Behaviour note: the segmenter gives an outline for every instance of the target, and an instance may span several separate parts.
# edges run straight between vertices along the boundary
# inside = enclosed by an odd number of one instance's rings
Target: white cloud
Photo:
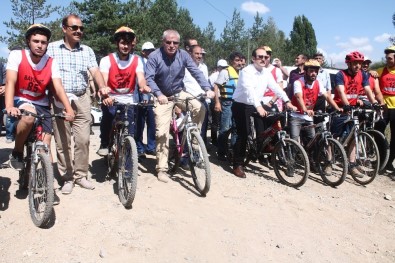
[[[390,39],[391,35],[387,33],[384,33],[378,36],[374,37],[374,40],[377,42],[383,43],[385,42],[389,42],[389,37]]]
[[[257,14],[255,13],[264,14],[270,12],[270,9],[263,4],[258,2],[250,1],[242,3],[241,8],[244,11],[253,15]]]

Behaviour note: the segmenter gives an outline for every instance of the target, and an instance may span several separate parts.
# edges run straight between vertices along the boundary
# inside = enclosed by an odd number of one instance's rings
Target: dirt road
[[[34,226],[30,219],[26,193],[18,191],[17,172],[11,169],[0,169],[0,262],[395,262],[395,182],[386,176],[380,176],[371,184],[366,187],[356,184],[350,176],[338,189],[325,186],[317,175],[312,175],[305,185],[298,190],[281,185],[272,172],[255,163],[248,167],[246,179],[240,179],[232,175],[229,168],[221,165],[211,156],[213,174],[211,189],[206,198],[200,197],[193,187],[191,178],[184,173],[174,176],[168,184],[160,183],[153,174],[155,163],[154,158],[148,158],[141,164],[136,198],[132,210],[124,209],[115,193],[114,182],[105,180],[106,168],[104,161],[95,154],[99,143],[97,133],[91,137],[91,178],[97,189],[90,191],[75,187],[71,195],[64,196],[59,192],[61,203],[55,207],[56,219],[49,229],[40,229]],[[0,163],[5,163],[13,145],[5,144],[5,138],[0,137]]]

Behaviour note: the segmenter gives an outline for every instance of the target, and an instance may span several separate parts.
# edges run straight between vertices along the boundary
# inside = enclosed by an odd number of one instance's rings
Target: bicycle
[[[360,117],[363,120],[366,114],[366,110],[355,106],[350,106],[345,108],[345,111],[350,113],[349,114],[344,122],[344,124],[351,128],[349,132],[344,132],[341,137],[340,141],[345,149],[349,157],[355,145],[355,153],[356,157],[355,166],[363,175],[363,178],[351,173],[352,178],[361,185],[366,185],[372,182],[378,174],[380,166],[380,159],[379,150],[372,136],[360,128]]]
[[[306,181],[310,172],[310,166],[307,154],[300,143],[290,138],[286,131],[287,128],[283,129],[282,122],[285,123],[284,127],[287,127],[288,115],[290,111],[279,112],[273,111],[268,113],[266,117],[261,117],[258,113],[254,113],[251,117],[262,118],[271,117],[273,121],[272,125],[259,134],[255,134],[255,131],[253,121],[251,121],[251,126],[247,141],[247,156],[243,166],[246,166],[251,161],[261,160],[262,165],[266,155],[267,156],[271,156],[270,164],[273,168],[276,176],[282,184],[296,188],[301,187]],[[229,161],[232,162],[233,156],[233,151],[231,146],[229,143],[226,155]],[[232,128],[226,133],[226,138],[228,138],[232,132]],[[258,145],[258,139],[264,141]]]
[[[195,99],[203,98],[203,95],[193,97],[188,97],[185,99],[181,99],[177,96],[170,97],[169,99],[178,102],[185,102],[186,107],[186,111],[183,119],[179,125],[177,125],[176,116],[173,108],[173,114],[170,126],[170,132],[172,135],[175,146],[173,152],[174,164],[171,170],[172,173],[175,173],[179,166],[184,152],[185,147],[187,147],[188,164],[190,169],[192,178],[196,189],[202,196],[206,196],[210,189],[211,181],[211,173],[207,150],[200,133],[200,129],[198,128],[197,124],[193,122],[189,106],[189,101]],[[183,127],[183,131],[184,133],[181,140],[179,134],[179,127]]]
[[[325,183],[333,187],[338,186],[343,183],[347,175],[348,169],[348,159],[344,148],[338,140],[334,139],[330,131],[329,132],[327,126],[328,120],[326,119],[331,117],[331,114],[327,113],[323,113],[320,111],[315,111],[313,117],[315,124],[302,126],[301,131],[313,128],[315,129],[315,136],[310,141],[305,144],[305,149],[310,159],[311,169],[317,171]]]
[[[54,192],[54,175],[52,163],[49,154],[49,146],[43,142],[44,136],[42,123],[44,119],[56,117],[57,118],[65,119],[64,114],[53,114],[47,115],[34,113],[20,108],[21,116],[31,116],[36,118],[33,128],[31,130],[25,143],[25,154],[23,158],[24,167],[19,172],[19,187],[21,190],[28,189],[29,210],[33,223],[38,227],[45,227],[50,220],[53,212]]]
[[[389,144],[384,134],[379,131],[374,129],[374,124],[379,121],[383,119],[382,115],[382,111],[384,107],[380,105],[373,105],[364,101],[365,108],[364,110],[365,114],[360,114],[359,117],[360,125],[360,129],[366,132],[373,137],[379,150],[380,162],[379,172],[382,172],[385,168],[387,164],[389,159],[390,149]]]
[[[139,103],[120,103],[115,101],[113,105],[118,106],[112,126],[110,136],[110,140],[108,148],[107,162],[108,166],[108,175],[111,177],[118,177],[118,197],[123,206],[128,209],[131,208],[136,195],[138,172],[138,156],[136,143],[134,139],[134,134],[129,134],[128,128],[129,124],[128,117],[128,111],[129,107],[144,106],[148,106],[150,105]],[[136,110],[134,112],[133,120],[135,118]]]

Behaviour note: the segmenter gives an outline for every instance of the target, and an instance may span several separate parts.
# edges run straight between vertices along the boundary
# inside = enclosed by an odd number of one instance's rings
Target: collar
[[[65,45],[64,38],[58,42],[60,42],[60,43],[59,47],[62,48],[64,48],[70,50],[83,50],[83,48],[80,42],[79,41],[74,49],[70,49]]]

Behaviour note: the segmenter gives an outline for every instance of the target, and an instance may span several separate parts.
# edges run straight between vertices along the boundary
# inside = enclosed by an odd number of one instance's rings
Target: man
[[[65,182],[62,188],[62,194],[71,194],[75,183],[81,187],[87,189],[94,189],[94,185],[87,180],[89,165],[89,153],[90,125],[91,119],[90,110],[91,108],[89,94],[86,92],[88,84],[88,70],[99,87],[99,93],[103,95],[107,94],[108,90],[105,85],[103,78],[99,70],[93,50],[89,47],[80,43],[83,35],[84,28],[81,20],[76,14],[70,14],[63,18],[62,23],[63,39],[49,44],[48,49],[48,55],[58,60],[61,74],[62,83],[71,103],[71,105],[76,114],[75,120],[71,123],[66,123],[57,119],[54,122],[54,131],[57,153],[57,161],[58,169]],[[55,101],[53,108],[54,112],[59,114],[62,110]],[[74,156],[71,148],[72,142],[72,135],[74,138]]]
[[[273,77],[265,68],[266,61],[269,57],[263,47],[253,50],[252,55],[252,59],[253,63],[249,65],[240,72],[239,78],[236,89],[233,95],[232,113],[236,125],[237,135],[236,143],[233,148],[234,153],[233,168],[233,174],[242,179],[246,177],[243,167],[246,151],[247,138],[250,131],[250,126],[251,122],[250,117],[254,112],[258,112],[261,117],[268,115],[262,105],[262,96],[269,87],[276,95],[283,100],[288,107],[294,109],[294,107],[290,102],[285,92],[278,86]],[[263,131],[258,123],[257,130],[257,134]]]
[[[179,95],[179,99],[184,99],[191,95],[183,91],[183,80],[186,68],[197,81],[201,87],[205,90],[208,97],[210,98],[214,95],[210,88],[209,84],[201,71],[197,68],[196,64],[191,57],[186,51],[179,49],[180,40],[180,36],[178,32],[174,30],[167,30],[163,33],[162,40],[162,47],[151,53],[147,62],[145,75],[148,84],[157,98],[159,105],[154,109],[156,128],[156,143],[157,141],[156,152],[157,161],[156,170],[158,173],[158,180],[164,182],[168,182],[169,178],[167,173],[168,169],[169,135],[169,124],[171,120],[174,102],[168,101],[168,96]],[[201,127],[205,114],[204,106],[197,100],[190,101],[192,108],[192,117],[194,122],[197,123],[199,128]],[[176,105],[185,111],[185,105],[181,103]]]
[[[225,155],[227,147],[227,142],[228,138],[225,137],[228,130],[234,127],[234,122],[232,116],[232,112],[231,108],[233,103],[233,95],[235,91],[237,84],[239,76],[239,72],[242,67],[242,59],[243,55],[238,52],[232,52],[229,57],[230,66],[226,68],[221,70],[216,81],[214,86],[215,98],[215,102],[214,111],[220,112],[220,121],[218,139],[217,156],[219,160],[223,161],[227,160]],[[234,145],[236,138],[236,132],[232,136],[232,145]]]
[[[373,76],[370,73],[372,72],[369,70],[370,64],[373,62],[367,57],[365,57],[365,59],[362,64],[361,69],[363,71],[369,76],[369,86],[370,86],[377,101],[382,105],[384,105],[384,102],[383,95],[381,92],[379,83],[379,79],[377,76],[377,78]]]
[[[107,97],[103,99],[103,103],[101,107],[103,114],[100,126],[101,136],[100,134],[101,143],[100,148],[97,153],[101,156],[107,156],[109,151],[110,131],[111,133],[112,123],[115,117],[117,111],[124,111],[123,105],[112,106],[116,101],[122,104],[131,103],[135,102],[137,98],[135,90],[137,84],[141,91],[151,91],[146,85],[144,74],[144,66],[142,61],[139,56],[131,53],[134,47],[135,35],[134,31],[130,27],[122,26],[116,30],[113,37],[116,47],[116,51],[101,59],[100,64],[100,70],[107,86],[111,89]],[[129,106],[128,111],[129,124],[128,131],[130,135],[134,135],[135,131],[134,126],[134,108]]]
[[[5,109],[5,87],[6,71],[5,66],[3,62],[0,62],[0,130],[1,132],[2,125],[6,126],[6,122],[3,123],[3,115],[4,117],[3,109]],[[7,136],[7,141],[9,140]]]
[[[154,112],[152,107],[139,107],[138,110],[136,125],[136,132],[135,136],[138,153],[140,158],[144,158],[146,154],[156,156],[155,128],[155,119]],[[145,68],[149,54],[153,52],[155,49],[154,45],[150,42],[145,42],[142,46],[141,54],[144,67]],[[147,103],[152,99],[150,95],[141,93],[139,93],[140,102]],[[146,125],[147,140],[147,144],[144,146],[143,139],[143,133]]]
[[[386,63],[385,67],[377,69],[377,73],[379,74],[379,82],[381,91],[383,95],[383,99],[385,103],[384,118],[384,122],[378,123],[377,122],[376,129],[384,133],[387,125],[390,124],[391,135],[390,148],[390,154],[388,162],[386,167],[386,171],[395,172],[395,169],[393,165],[393,162],[395,158],[395,98],[395,45],[392,46],[388,47],[384,50],[385,55]]]
[[[220,112],[214,110],[215,104],[215,99],[212,99],[210,105],[210,109],[212,117],[211,126],[211,143],[216,146],[218,146],[218,132],[220,120]],[[222,59],[221,59],[217,61],[217,66],[214,71],[209,77],[209,82],[211,86],[212,90],[214,90],[215,81],[216,81],[219,75],[219,72],[228,67],[228,64],[226,60]]]
[[[294,82],[294,95],[291,103],[297,107],[297,112],[292,112],[289,120],[290,128],[290,135],[292,139],[299,141],[300,130],[303,125],[312,125],[313,123],[314,109],[318,100],[318,98],[322,96],[334,109],[339,111],[341,110],[333,100],[331,95],[327,93],[327,91],[324,86],[318,78],[319,70],[321,66],[318,61],[311,59],[304,63],[304,77],[300,78]],[[305,135],[302,140],[305,146],[314,136],[315,132],[314,127],[307,130]]]
[[[66,113],[67,120],[72,121],[74,117],[74,113],[67,98],[62,86],[58,65],[55,60],[49,57],[46,53],[48,45],[51,35],[51,31],[45,26],[41,24],[32,24],[25,33],[25,38],[28,49],[22,50],[16,50],[11,52],[8,59],[5,92],[5,105],[8,116],[18,117],[21,113],[20,108],[35,113],[50,115],[48,92],[49,86],[52,94],[64,105]],[[23,158],[24,144],[33,126],[35,118],[28,116],[23,116],[17,121],[16,130],[15,146],[10,156],[10,166],[17,170],[23,170]],[[52,125],[50,119],[45,119],[43,123],[44,143],[50,146],[51,140]]]
[[[196,80],[186,68],[185,71],[185,75],[183,81],[186,92],[194,96],[197,96],[205,92],[199,85],[199,84]],[[191,47],[191,52],[190,52],[192,60],[193,60],[198,68],[203,74],[205,79],[208,81],[208,70],[207,66],[203,62],[203,56],[202,49],[199,45],[195,45]],[[205,107],[206,111],[205,117],[201,129],[201,136],[206,145],[207,141],[208,109],[208,105],[205,100],[206,99],[201,99],[201,101]]]
[[[371,103],[377,103],[372,93],[369,83],[369,76],[361,70],[361,66],[364,60],[364,55],[357,51],[355,51],[346,55],[345,62],[347,65],[347,69],[341,70],[336,74],[335,83],[335,91],[334,100],[338,106],[343,108],[345,106],[351,105],[353,106],[358,105],[362,106],[363,104],[362,100],[360,100],[360,96],[366,96]],[[348,128],[343,122],[348,118],[347,114],[342,116],[333,118],[332,122],[331,131],[335,138],[343,135],[343,133],[349,133]],[[355,144],[349,154],[349,165],[350,173],[357,177],[362,177],[365,175],[359,171],[356,165]]]
[[[304,64],[307,60],[308,59],[306,55],[302,54],[299,54],[295,59],[295,64],[294,64],[297,68],[291,71],[289,75],[289,80],[288,85],[286,88],[286,92],[289,98],[291,99],[293,95],[293,83],[299,78],[304,76],[304,72],[303,67],[304,69]]]
[[[191,49],[194,45],[198,45],[198,41],[196,39],[192,38],[186,38],[184,41],[184,46],[185,50],[189,53],[191,53]]]
[[[322,68],[323,63],[324,65],[325,60],[324,56],[322,53],[318,52],[314,55],[314,59],[320,64],[320,67],[319,72],[317,78],[323,86],[325,89],[328,95],[332,95],[332,90],[330,76],[329,72],[326,69]],[[324,113],[326,108],[325,98],[324,96],[320,96],[317,102],[314,110],[320,110]]]

